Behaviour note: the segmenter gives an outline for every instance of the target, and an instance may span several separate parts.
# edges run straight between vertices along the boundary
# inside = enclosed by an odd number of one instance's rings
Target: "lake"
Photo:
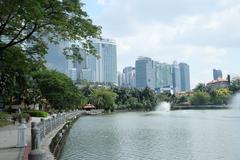
[[[88,116],[79,118],[71,129],[66,141],[66,143],[62,153],[61,160],[240,160],[240,110],[180,110],[182,111],[160,112],[140,112],[116,113],[111,115],[97,116]]]

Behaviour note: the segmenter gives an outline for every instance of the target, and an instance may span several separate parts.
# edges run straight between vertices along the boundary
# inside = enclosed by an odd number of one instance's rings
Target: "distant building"
[[[190,78],[189,65],[185,63],[179,63],[180,73],[181,87],[181,91],[190,91]]]
[[[155,92],[158,93],[168,93],[173,94],[174,92],[173,86],[166,86],[159,88],[155,88]]]
[[[70,80],[76,81],[77,79],[77,69],[75,68],[71,68],[69,71],[69,77],[72,79]]]
[[[136,87],[139,88],[143,88],[148,87],[153,89],[155,88],[155,84],[154,79],[155,81],[154,72],[154,64],[151,58],[145,57],[140,57],[136,60],[135,64],[136,74]]]
[[[69,62],[63,54],[63,50],[65,47],[69,47],[71,45],[70,42],[69,42],[63,41],[65,42],[61,42],[57,45],[51,44],[48,45],[48,52],[45,57],[47,63],[46,64],[47,68],[51,69],[56,70],[59,72],[64,73],[64,74],[69,75]]]
[[[125,87],[135,87],[136,85],[136,77],[135,68],[130,66],[129,67],[125,67],[123,70],[122,77],[122,86]]]
[[[181,78],[180,69],[178,63],[175,61],[174,61],[172,66],[173,72],[172,71],[173,83],[174,93],[180,92],[181,90]]]
[[[123,79],[122,74],[121,72],[118,72],[118,86],[121,87],[123,82],[122,83]]]
[[[221,70],[213,69],[213,80],[223,79],[222,78],[222,71]]]
[[[110,39],[100,39],[102,40],[97,39],[93,39],[92,42],[93,46],[95,47],[97,56],[87,53],[83,50],[81,54],[84,60],[78,63],[76,69],[77,67],[78,78],[80,79],[87,80],[91,82],[95,82],[112,83],[117,84],[118,80],[117,79],[117,54],[116,45],[115,41],[114,41]]]
[[[173,78],[172,73],[173,69],[172,71],[172,65],[165,63],[160,63],[155,61],[154,63],[155,79],[155,88],[163,88],[167,86],[173,86]]]
[[[228,80],[220,79],[218,80],[214,80],[208,83],[207,82],[207,86],[211,86],[216,89],[222,88],[226,88],[229,87],[229,81]]]
[[[82,69],[81,74],[82,79],[85,80],[86,80],[90,82],[94,82],[93,79],[94,79],[93,76],[92,70],[88,68],[84,68],[86,69]]]

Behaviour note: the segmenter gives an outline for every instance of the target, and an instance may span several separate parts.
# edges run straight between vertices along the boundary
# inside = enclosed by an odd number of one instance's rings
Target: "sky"
[[[214,68],[222,70],[224,78],[228,74],[235,76],[240,75],[240,0],[82,0],[85,4],[84,8],[87,12],[93,23],[102,27],[102,37],[116,40],[117,46],[117,53],[118,71],[122,71],[125,66],[135,66],[135,60],[140,56],[146,56],[160,62],[164,62],[172,64],[173,61],[189,63],[190,69],[190,73],[191,87],[193,88],[196,84],[209,82],[213,79],[212,72]]]

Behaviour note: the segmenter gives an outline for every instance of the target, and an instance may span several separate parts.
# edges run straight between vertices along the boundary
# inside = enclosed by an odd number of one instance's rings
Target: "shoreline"
[[[191,105],[187,106],[181,105],[183,106],[171,106],[170,109],[171,111],[178,110],[220,110],[225,109],[229,109],[231,108],[227,105]]]

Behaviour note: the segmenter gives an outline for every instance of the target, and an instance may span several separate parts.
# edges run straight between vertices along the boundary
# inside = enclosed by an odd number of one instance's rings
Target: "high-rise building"
[[[118,72],[118,86],[121,87],[122,86],[122,82],[123,78],[122,77],[122,73],[120,72]]]
[[[181,91],[190,91],[190,78],[189,65],[185,63],[180,63],[179,66],[180,70],[181,84]]]
[[[172,66],[173,72],[172,71],[173,75],[172,73],[173,81],[173,85],[174,93],[180,92],[181,90],[181,78],[179,66],[177,62],[175,61],[174,61]]]
[[[130,66],[129,67],[125,67],[123,70],[122,78],[123,78],[122,82],[122,86],[125,87],[135,87],[136,85],[136,79],[135,68]]]
[[[213,69],[213,79],[215,80],[222,79],[222,71],[221,70]]]
[[[172,67],[172,65],[165,63],[154,62],[155,72],[155,88],[172,87],[173,85]]]
[[[69,71],[69,77],[74,81],[78,80],[77,79],[77,69],[75,68],[71,68]]]
[[[136,86],[137,88],[141,88],[148,87],[154,89],[155,87],[154,67],[154,64],[151,58],[145,57],[140,57],[136,60],[135,64],[136,74]]]
[[[117,55],[116,44],[113,40],[109,39],[100,39],[102,40],[97,39],[93,39],[92,42],[93,46],[95,47],[97,56],[94,56],[83,51],[82,52],[83,61],[79,63],[78,67],[78,72],[80,76],[80,79],[84,79],[93,82],[97,82],[112,83],[117,84]]]
[[[63,49],[70,46],[70,43],[65,41],[64,42],[60,42],[58,45],[50,44],[48,46],[48,53],[45,57],[47,64],[46,62],[46,66],[50,69],[56,70],[67,75],[69,75],[69,67],[70,63],[63,54]]]

